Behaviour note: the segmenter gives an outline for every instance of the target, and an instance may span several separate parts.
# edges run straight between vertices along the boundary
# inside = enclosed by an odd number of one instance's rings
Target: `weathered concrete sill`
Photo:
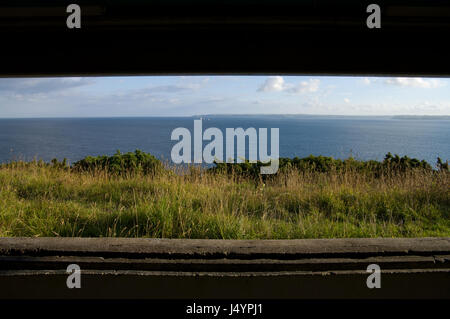
[[[269,258],[284,259],[290,259],[318,257],[343,257],[370,256],[415,255],[450,254],[450,237],[443,238],[388,238],[348,239],[310,239],[288,240],[209,240],[187,239],[105,238],[0,238],[0,255],[37,256],[63,256],[67,255],[76,256],[117,257],[132,258],[168,258],[213,259],[218,258],[241,259]]]
[[[123,239],[111,238],[0,238],[0,298],[156,298],[160,299],[225,298],[308,298],[450,298],[450,238],[353,239],[271,240],[241,241],[237,240]],[[65,282],[67,276],[66,269],[69,264],[77,264],[82,269],[83,289],[67,289]],[[382,289],[368,289],[366,283],[368,275],[366,269],[369,264],[378,264],[382,272]]]

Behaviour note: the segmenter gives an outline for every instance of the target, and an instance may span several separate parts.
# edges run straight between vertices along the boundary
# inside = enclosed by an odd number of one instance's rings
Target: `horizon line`
[[[125,115],[121,116],[47,116],[25,117],[0,117],[0,119],[98,119],[100,118],[105,119],[112,118],[110,119],[119,118],[168,118],[166,117],[175,118],[211,117],[216,116],[306,116],[329,117],[343,117],[341,116],[349,117],[450,117],[450,114],[438,115],[440,114],[388,114],[380,115],[366,114],[368,115],[360,114],[319,114],[297,113],[247,113],[241,114],[235,113],[231,114],[223,113],[214,113],[212,114],[205,114],[183,115],[143,115],[129,116]]]

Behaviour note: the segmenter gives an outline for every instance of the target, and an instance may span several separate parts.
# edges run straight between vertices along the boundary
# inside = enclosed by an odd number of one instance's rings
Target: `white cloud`
[[[314,92],[318,91],[320,82],[320,80],[316,79],[309,79],[311,80],[301,82],[297,85],[292,88],[289,89],[289,92],[296,93],[307,93]]]
[[[391,85],[395,85],[403,87],[427,88],[437,88],[443,86],[444,84],[443,82],[437,79],[424,79],[419,77],[415,78],[399,77],[395,77],[397,78],[390,78],[385,80],[385,83]]]
[[[350,101],[350,99],[346,98],[344,98],[344,102],[347,103],[351,102]]]
[[[366,77],[362,79],[361,78],[361,82],[366,85],[370,85],[371,83],[371,79],[370,79]]]
[[[306,81],[303,81],[295,85],[294,84],[286,83],[282,76],[272,76],[267,78],[263,84],[259,87],[258,92],[278,92],[283,91],[293,93],[309,93],[318,91],[320,82],[320,80],[316,79],[310,79]]]
[[[193,90],[202,88],[210,81],[210,77],[203,77],[191,76],[189,77],[181,77],[181,81],[177,86],[184,89],[189,89]]]
[[[93,84],[95,82],[89,78],[73,77],[71,78],[26,78],[0,79],[0,91],[5,92],[11,92],[21,94],[33,94],[46,93],[56,91],[61,91],[77,87]]]
[[[166,93],[171,94],[169,93],[188,92],[193,91],[204,88],[207,83],[208,83],[210,79],[206,78],[188,77],[182,76],[178,82],[174,84],[153,86],[138,90],[137,94],[138,93],[144,94],[162,93]]]
[[[203,76],[178,76],[176,81],[174,85],[178,87],[184,88],[187,89],[199,89],[205,87],[210,81],[211,79],[208,75],[207,77]]]
[[[279,76],[272,76],[267,78],[265,82],[259,87],[258,91],[263,92],[276,92],[281,91],[285,89],[285,83],[283,77]]]

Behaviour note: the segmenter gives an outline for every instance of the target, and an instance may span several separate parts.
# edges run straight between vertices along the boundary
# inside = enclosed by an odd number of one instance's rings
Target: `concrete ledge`
[[[450,237],[443,238],[404,238],[322,239],[276,240],[218,240],[178,239],[90,238],[0,238],[0,255],[6,255],[10,256],[19,255],[40,256],[63,255],[144,258],[211,258],[251,259],[260,258],[294,259],[308,257],[326,257],[337,256],[341,257],[366,256],[413,255],[450,254]]]
[[[269,240],[244,241],[236,240],[123,239],[111,238],[0,238],[0,298],[13,299],[80,298],[84,299],[111,298],[193,299],[198,298],[209,298],[308,299],[315,298],[338,299],[370,299],[441,298],[450,299],[450,238],[354,239]],[[66,285],[66,267],[73,263],[78,264],[82,272],[82,289],[68,289]],[[382,274],[382,289],[367,289],[367,266],[374,263],[380,266]]]

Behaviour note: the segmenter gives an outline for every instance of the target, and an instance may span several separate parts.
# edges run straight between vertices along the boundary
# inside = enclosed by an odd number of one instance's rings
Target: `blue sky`
[[[29,117],[100,117],[123,116],[186,116],[204,114],[318,114],[341,115],[394,115],[398,114],[425,115],[450,115],[450,78],[353,77],[291,76],[145,76],[135,77],[89,77],[67,78],[0,78],[0,118]]]

